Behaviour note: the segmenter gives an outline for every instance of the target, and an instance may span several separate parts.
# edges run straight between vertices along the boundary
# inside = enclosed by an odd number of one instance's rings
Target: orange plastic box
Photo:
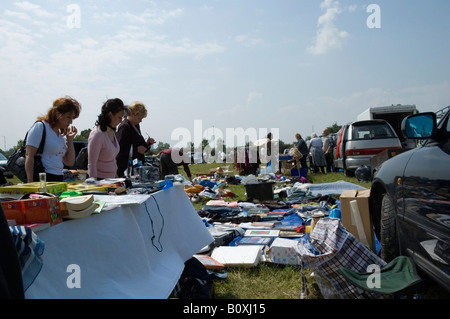
[[[19,200],[14,200],[16,201],[9,201],[1,202],[1,205],[7,220],[14,220],[17,225],[21,225],[25,224],[25,215],[23,205],[23,201]]]
[[[59,197],[46,197],[48,198],[30,199],[23,200],[25,216],[25,220],[27,224],[38,223],[45,223],[50,222],[50,225],[54,225],[62,222],[62,217],[59,204]]]
[[[62,222],[62,217],[58,197],[45,197],[47,198],[27,199],[3,202],[1,204],[5,215],[8,220],[15,220],[17,225],[40,223],[50,223],[50,225],[55,225]]]

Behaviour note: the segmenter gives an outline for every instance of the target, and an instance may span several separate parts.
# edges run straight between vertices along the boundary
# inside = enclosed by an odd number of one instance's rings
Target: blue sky
[[[79,131],[93,127],[105,99],[119,97],[127,104],[141,100],[147,107],[150,115],[142,122],[142,130],[159,141],[174,144],[180,139],[171,135],[180,127],[194,135],[194,123],[202,123],[201,133],[212,127],[225,134],[227,128],[278,130],[280,140],[293,143],[295,132],[307,136],[335,123],[341,125],[357,119],[357,115],[369,107],[396,104],[414,104],[422,111],[436,111],[450,104],[449,20],[450,2],[439,0],[385,0],[364,2],[357,0],[214,0],[120,1],[116,0],[62,1],[52,0],[2,1],[0,5],[0,86],[2,94],[2,123],[0,131],[0,149],[14,147],[38,115],[46,112],[54,99],[67,95],[74,97],[83,105],[82,113],[74,123]],[[367,19],[378,23],[377,28],[369,28]],[[375,4],[379,10],[367,12],[370,4]]]

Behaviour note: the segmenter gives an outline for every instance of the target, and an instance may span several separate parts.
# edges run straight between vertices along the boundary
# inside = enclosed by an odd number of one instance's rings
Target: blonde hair
[[[145,106],[142,102],[133,102],[128,108],[128,114],[130,115],[139,116],[143,118],[147,117],[147,110]]]

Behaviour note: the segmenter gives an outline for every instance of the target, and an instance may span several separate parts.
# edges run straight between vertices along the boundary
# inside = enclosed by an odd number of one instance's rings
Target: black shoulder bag
[[[10,171],[22,181],[22,182],[27,183],[27,177],[25,168],[25,164],[26,144],[28,131],[22,146],[15,151],[8,159],[6,168]],[[46,128],[44,122],[40,121],[44,126],[43,134],[41,140],[39,148],[35,156],[34,161],[34,172],[33,181],[39,181],[39,173],[46,171],[42,163],[41,156],[44,147],[46,135]]]
[[[88,166],[88,150],[87,146],[85,147],[83,147],[79,152],[76,158],[76,161],[77,169],[86,170],[87,170]]]

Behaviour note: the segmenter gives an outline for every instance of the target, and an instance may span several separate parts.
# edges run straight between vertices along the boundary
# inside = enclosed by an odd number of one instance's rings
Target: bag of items
[[[387,263],[379,257],[346,230],[342,224],[340,219],[332,218],[321,218],[315,226],[311,234],[311,245],[297,245],[297,251],[305,267],[310,268],[314,272],[314,276],[324,298],[329,299],[373,299],[388,298],[389,296],[375,292],[365,291],[348,281],[341,271],[341,267],[360,273],[367,271],[369,265],[377,265],[381,268]]]
[[[27,183],[27,177],[25,169],[26,144],[28,133],[27,133],[24,140],[23,145],[19,148],[8,158],[7,165],[7,169],[20,179],[22,182]],[[44,127],[42,138],[37,152],[35,156],[34,163],[34,174],[33,181],[39,181],[39,173],[45,171],[44,167],[41,160],[41,156],[44,147],[46,134],[45,124],[41,121]]]

